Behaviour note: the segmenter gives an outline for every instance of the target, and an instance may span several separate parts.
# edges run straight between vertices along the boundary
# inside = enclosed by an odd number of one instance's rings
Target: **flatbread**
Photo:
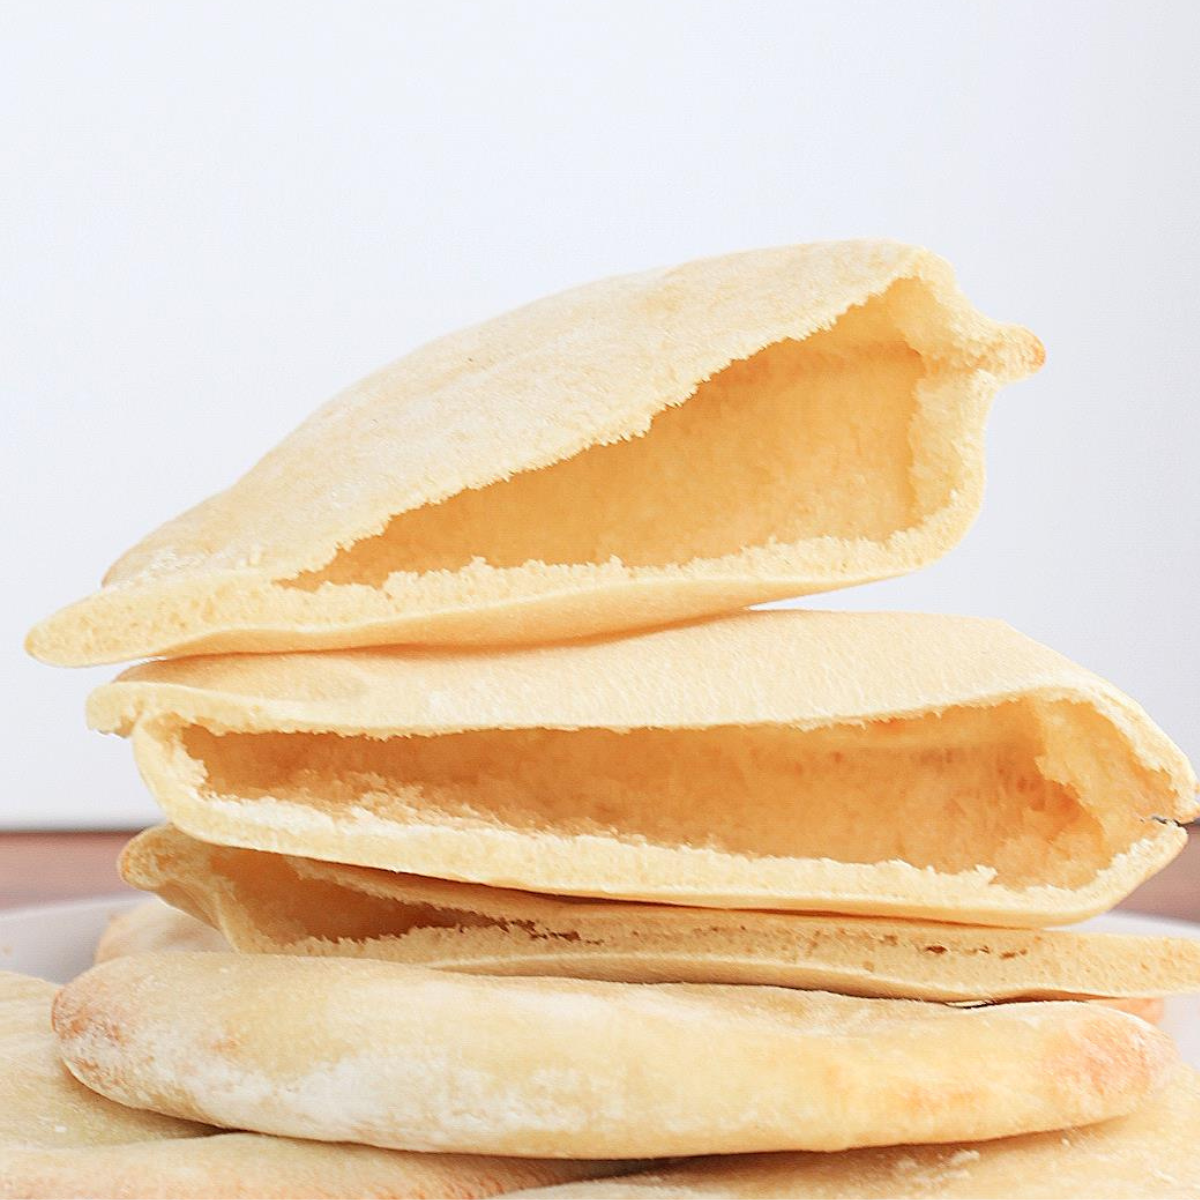
[[[253,1200],[315,1198],[359,1200],[364,1197],[394,1197],[400,1200],[440,1200],[509,1195],[512,1191],[620,1171],[620,1164],[460,1155],[421,1154],[350,1144],[334,1144],[245,1133],[222,1133],[198,1139],[48,1150],[0,1148],[0,1197],[154,1200]]]
[[[625,1178],[564,1185],[520,1195],[547,1200],[648,1200],[689,1197],[754,1198],[788,1200],[1142,1200],[1193,1200],[1200,1195],[1200,1160],[1195,1135],[1200,1125],[1200,1075],[1182,1066],[1168,1087],[1129,1116],[1084,1128],[1023,1136],[971,1145],[911,1146],[851,1151],[836,1155],[784,1154],[711,1158],[670,1165]]]
[[[1187,836],[1176,824],[1196,814],[1196,779],[1186,759],[1137,705],[1101,679],[996,621],[927,615],[762,611],[613,641],[490,652],[367,650],[320,654],[227,656],[158,662],[134,668],[92,695],[88,717],[95,728],[131,735],[141,773],[173,823],[201,840],[523,890],[727,908],[763,908],[885,915],[1011,926],[1063,923],[1106,910],[1179,852]]]
[[[246,952],[373,958],[480,974],[561,976],[637,983],[676,982],[777,985],[871,996],[953,1001],[1104,997],[1120,997],[1140,1015],[1154,1016],[1152,996],[1200,990],[1200,940],[983,928],[921,921],[695,909],[624,902],[585,901],[460,883],[203,843],[167,825],[136,836],[121,856],[125,880],[165,898],[194,916],[177,915]]]
[[[321,1144],[242,1133],[226,1134],[206,1126],[114,1103],[80,1084],[61,1064],[50,1024],[50,1007],[57,987],[45,981],[0,971],[0,1197],[224,1198],[255,1197],[480,1197],[621,1169],[621,1165],[413,1154],[354,1145]]]
[[[1092,1002],[1105,1004],[1117,1009],[1134,1015],[1152,1024],[1160,1024],[1165,1014],[1165,1003],[1162,997],[1135,997],[1108,999],[1098,999]]]
[[[112,568],[101,591],[35,627],[28,649],[46,662],[81,664],[185,653],[329,648],[396,643],[460,644],[540,642],[654,625],[901,574],[938,558],[960,539],[978,511],[983,487],[983,424],[994,391],[1040,366],[1043,348],[1029,331],[985,319],[962,298],[947,264],[927,251],[890,242],[856,241],[759,250],[593,283],[432,342],[334,397],[237,483],[148,536]]]
[[[110,919],[97,944],[94,961],[100,962],[130,954],[164,951],[206,951],[229,950],[229,944],[225,937],[209,923],[158,900],[153,899],[117,914]]]
[[[88,1147],[198,1137],[213,1131],[192,1122],[129,1108],[100,1097],[76,1081],[61,1065],[49,1019],[50,1005],[58,988],[45,980],[0,971],[0,1182],[9,1176],[5,1156],[14,1146],[39,1147],[49,1150],[83,1145]]]
[[[559,1157],[629,1158],[803,1148],[833,1150],[859,1145],[973,1140],[1092,1122],[1127,1113],[1164,1083],[1178,1057],[1169,1037],[1137,1018],[1100,1005],[1056,1001],[969,1008],[752,986],[638,985],[561,979],[472,976],[379,961],[256,955],[164,954],[121,958],[93,968],[59,993],[53,1016],[64,1060],[77,1077],[109,1097],[152,1109],[264,1132],[413,1149]]]

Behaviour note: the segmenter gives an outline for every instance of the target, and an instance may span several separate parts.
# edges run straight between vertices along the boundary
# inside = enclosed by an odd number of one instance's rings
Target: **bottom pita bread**
[[[1023,1136],[970,1145],[893,1147],[832,1154],[780,1154],[701,1159],[627,1177],[554,1187],[521,1194],[549,1199],[662,1200],[687,1197],[745,1197],[805,1200],[891,1200],[1130,1200],[1152,1196],[1165,1200],[1193,1200],[1200,1195],[1200,1158],[1195,1135],[1200,1125],[1200,1074],[1182,1066],[1165,1091],[1129,1116],[1085,1128]]]
[[[55,986],[42,980],[0,972],[0,1197],[226,1198],[257,1197],[488,1197],[513,1190],[618,1170],[622,1165],[414,1154],[353,1145],[333,1145],[238,1133],[222,1133],[207,1126],[122,1106],[84,1087],[62,1067],[49,1021]]]
[[[447,973],[382,961],[223,954],[161,954],[113,960],[87,972],[59,993],[53,1016],[64,1060],[77,1077],[106,1096],[140,1107],[260,1132],[412,1149],[579,1158],[626,1158],[984,1139],[1092,1122],[1128,1113],[1162,1084],[1177,1058],[1171,1039],[1139,1019],[1096,1004],[1054,1001],[965,1009],[917,1001],[882,1000],[755,986],[626,984],[550,978],[505,978]]]

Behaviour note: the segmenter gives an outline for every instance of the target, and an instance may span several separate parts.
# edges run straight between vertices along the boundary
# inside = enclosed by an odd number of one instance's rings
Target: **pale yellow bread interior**
[[[139,834],[121,856],[125,880],[186,910],[175,915],[244,952],[384,959],[476,974],[565,976],[636,983],[675,982],[776,985],[872,996],[966,1002],[1020,999],[1120,997],[1140,1015],[1152,1015],[1155,995],[1200,991],[1200,940],[1002,929],[876,918],[719,910],[554,897],[203,843],[169,826]]]
[[[58,993],[53,1018],[65,1063],[78,1078],[112,1099],[164,1112],[274,1134],[420,1150],[579,1158],[637,1158],[782,1149],[837,1150],[859,1145],[974,1140],[1094,1122],[1129,1113],[1164,1084],[1178,1058],[1170,1038],[1138,1018],[1094,1003],[1047,1001],[963,1008],[917,1001],[866,999],[816,991],[746,986],[624,983],[467,975],[381,961],[272,955],[171,953],[120,958],[94,967]]]
[[[229,950],[229,944],[223,935],[210,923],[161,901],[140,904],[114,915],[107,924],[96,946],[94,957],[96,963],[130,954],[164,951],[198,951]]]
[[[541,1200],[673,1200],[689,1197],[750,1198],[757,1200],[1147,1200],[1193,1200],[1200,1195],[1200,1158],[1196,1143],[1200,1120],[1200,1076],[1189,1067],[1180,1067],[1168,1087],[1129,1116],[1086,1127],[973,1144],[904,1146],[829,1154],[801,1153],[714,1157],[665,1165],[625,1178],[563,1185],[519,1194]]]
[[[480,644],[539,642],[645,627],[900,574],[931,562],[959,540],[978,511],[983,487],[983,424],[994,391],[1040,366],[1043,348],[1029,331],[983,318],[960,294],[949,266],[928,251],[884,241],[850,241],[758,250],[592,283],[432,342],[346,390],[314,414],[237,483],[150,534],[112,568],[101,590],[34,628],[28,649],[47,662],[78,664],[190,653],[330,648],[382,644]]]
[[[996,621],[927,615],[760,611],[611,641],[487,652],[372,651],[198,658],[143,664],[92,694],[88,713],[95,728],[131,735],[142,774],[173,823],[200,840],[516,889],[713,907],[762,908],[917,917],[964,923],[1037,926],[1075,920],[1107,909],[1179,852],[1196,805],[1195,778],[1185,758],[1138,706],[1106,682]]]
[[[235,1198],[483,1197],[620,1169],[622,1164],[502,1159],[470,1155],[423,1155],[356,1145],[317,1143],[245,1133],[226,1133],[212,1127],[118,1104],[79,1083],[62,1065],[49,1017],[56,986],[46,981],[0,971],[0,1197]]]

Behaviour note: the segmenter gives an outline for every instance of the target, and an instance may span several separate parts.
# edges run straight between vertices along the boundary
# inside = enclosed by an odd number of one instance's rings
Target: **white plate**
[[[110,917],[142,903],[145,897],[125,895],[0,911],[0,968],[63,983],[90,966],[95,946]]]
[[[121,896],[96,900],[83,900],[46,906],[0,912],[0,969],[42,977],[63,983],[90,966],[95,943],[110,917],[142,902],[143,896]],[[1174,1037],[1185,1059],[1200,1070],[1200,995],[1195,994],[1167,999],[1162,1027]],[[1200,925],[1137,914],[1115,913],[1091,920],[1078,928],[1100,932],[1200,938]]]

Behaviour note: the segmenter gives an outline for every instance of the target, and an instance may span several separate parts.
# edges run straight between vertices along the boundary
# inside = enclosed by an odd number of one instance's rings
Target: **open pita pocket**
[[[96,963],[131,954],[167,951],[208,951],[229,950],[229,943],[213,925],[161,901],[153,900],[121,912],[110,919],[97,944],[95,958]]]
[[[665,1166],[624,1178],[565,1185],[520,1194],[547,1200],[663,1200],[688,1197],[753,1198],[757,1200],[1126,1200],[1193,1200],[1200,1195],[1200,1159],[1195,1136],[1200,1124],[1200,1077],[1190,1068],[1181,1066],[1168,1087],[1129,1116],[1086,1127],[967,1145],[898,1147],[849,1151],[839,1154],[771,1154],[700,1159]]]
[[[369,960],[261,955],[163,954],[122,958],[93,968],[59,993],[53,1015],[65,1063],[82,1081],[111,1098],[168,1113],[271,1133],[413,1149],[559,1157],[622,1158],[980,1139],[1097,1121],[1129,1112],[1163,1083],[1177,1058],[1171,1039],[1139,1019],[1097,1004],[1054,1001],[969,1008],[752,986],[626,984],[565,979],[474,976]]]
[[[459,644],[540,642],[645,627],[900,574],[934,561],[960,539],[979,509],[983,482],[983,424],[994,391],[1040,366],[1043,348],[1029,331],[987,320],[965,301],[947,264],[927,251],[890,242],[854,241],[754,251],[593,283],[433,342],[348,389],[322,408],[237,483],[152,533],[111,568],[101,591],[46,620],[29,635],[29,650],[48,662],[79,664],[178,654],[330,648],[394,643]]]
[[[1113,997],[1140,1016],[1153,1015],[1151,996],[1200,990],[1200,940],[1028,931],[873,918],[700,909],[622,902],[589,901],[500,889],[203,843],[168,825],[136,836],[121,857],[125,880],[195,914],[185,918],[247,952],[384,959],[477,974],[562,976],[636,983],[677,982],[776,985],[871,996],[949,1001]]]
[[[55,984],[0,971],[0,1197],[227,1198],[254,1197],[484,1197],[620,1169],[621,1164],[413,1154],[356,1145],[334,1145],[240,1133],[224,1133],[210,1127],[115,1103],[79,1083],[62,1065],[49,1019]]]
[[[95,728],[131,735],[141,773],[174,824],[205,841],[525,890],[704,906],[825,911],[1031,926],[1074,920],[1105,910],[1177,854],[1187,837],[1176,824],[1196,812],[1195,778],[1185,758],[1136,704],[1099,678],[995,621],[922,615],[765,611],[613,641],[491,652],[371,651],[199,658],[145,664],[92,694],[88,715]]]

